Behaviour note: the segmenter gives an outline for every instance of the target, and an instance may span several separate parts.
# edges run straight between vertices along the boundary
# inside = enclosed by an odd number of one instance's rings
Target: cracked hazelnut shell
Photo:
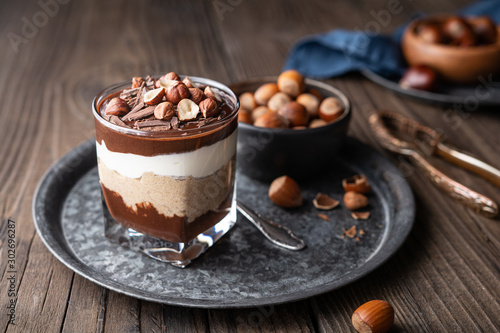
[[[344,189],[344,191],[349,192],[347,191],[352,191],[364,194],[370,192],[371,187],[365,175],[359,174],[361,175],[355,175],[351,177],[343,179],[342,181],[342,185]]]

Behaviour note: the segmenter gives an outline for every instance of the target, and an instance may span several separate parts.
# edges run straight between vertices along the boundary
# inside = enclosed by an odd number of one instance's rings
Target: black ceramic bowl
[[[275,129],[263,128],[240,122],[238,129],[238,167],[240,171],[252,178],[264,181],[270,181],[282,175],[287,175],[295,179],[309,179],[321,176],[331,163],[335,163],[336,157],[346,136],[351,114],[351,105],[347,97],[339,90],[325,83],[309,79],[305,79],[307,88],[313,88],[320,92],[324,97],[336,97],[341,100],[345,108],[343,115],[338,119],[324,126],[315,128],[298,130],[288,129]],[[277,81],[277,77],[266,77],[233,84],[230,88],[238,95],[247,92],[253,92],[260,86],[265,83]]]

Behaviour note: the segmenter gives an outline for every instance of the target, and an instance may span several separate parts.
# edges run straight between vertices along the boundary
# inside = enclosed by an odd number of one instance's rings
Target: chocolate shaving
[[[149,76],[148,76],[146,80],[146,86],[150,89],[155,87],[155,83],[154,79]]]
[[[132,88],[123,90],[121,94],[120,93],[120,98],[123,99],[127,99],[136,95],[139,91],[139,87],[135,88]]]
[[[170,128],[170,124],[168,121],[160,120],[155,119],[157,120],[152,120],[140,121],[135,123],[134,126],[139,129],[142,129],[146,127],[152,127],[161,126],[168,127],[169,130]]]
[[[177,117],[175,115],[171,120],[170,122],[173,129],[178,129],[179,125],[179,121]]]
[[[108,121],[116,125],[127,127],[129,127],[126,123],[121,120],[118,116],[114,115],[113,115],[109,117]]]
[[[141,85],[138,89],[139,89],[139,91],[135,99],[135,103],[134,101],[131,105],[130,104],[131,108],[135,109],[136,106],[142,102],[143,102],[142,95],[146,93],[147,90],[146,90],[145,86],[146,84],[144,80]]]
[[[171,129],[171,127],[169,123],[165,126],[154,126],[141,128],[141,130],[151,131],[153,132],[158,131],[167,131]]]
[[[141,110],[145,105],[143,101],[140,102],[140,103],[135,106],[132,110],[123,117],[122,116],[122,120],[129,120],[129,117],[133,116],[133,115]]]
[[[124,120],[139,120],[150,116],[154,113],[155,107],[156,106],[149,106],[141,110],[137,111],[133,113],[131,112],[127,114],[124,118]]]

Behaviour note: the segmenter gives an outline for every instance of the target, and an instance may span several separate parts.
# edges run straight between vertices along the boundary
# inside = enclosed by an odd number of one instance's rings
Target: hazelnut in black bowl
[[[296,179],[309,179],[321,176],[335,161],[346,135],[351,114],[351,106],[347,97],[339,90],[323,82],[304,78],[300,73],[294,70],[284,71],[279,77],[267,77],[245,81],[232,85],[231,89],[238,95],[240,100],[238,146],[238,167],[242,173],[254,179],[270,181],[284,174]]]

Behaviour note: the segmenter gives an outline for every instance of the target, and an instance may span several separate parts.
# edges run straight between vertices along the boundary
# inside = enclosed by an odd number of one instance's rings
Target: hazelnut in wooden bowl
[[[500,28],[496,26],[486,17],[468,17],[446,16],[442,15],[416,19],[408,25],[403,35],[402,42],[402,50],[405,57],[410,66],[424,65],[434,70],[441,79],[453,83],[462,84],[475,83],[480,76],[486,77],[500,73],[500,40],[499,36]]]
[[[230,87],[239,97],[240,103],[238,137],[238,168],[249,177],[264,181],[270,181],[282,175],[287,175],[295,179],[308,179],[322,176],[334,162],[346,136],[351,113],[351,106],[347,97],[339,90],[325,83],[309,79],[305,79],[297,84],[275,77],[264,77],[234,84]],[[296,74],[290,76],[295,79]]]

